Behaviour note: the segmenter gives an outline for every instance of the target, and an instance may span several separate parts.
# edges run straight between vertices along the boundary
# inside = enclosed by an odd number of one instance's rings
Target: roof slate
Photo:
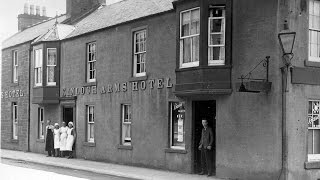
[[[156,14],[163,12],[172,10],[173,6],[172,4],[173,0],[124,0],[117,3],[106,6],[103,6],[92,13],[77,23],[73,25],[77,28],[66,38],[74,37],[80,35],[97,30],[105,28],[126,22],[134,20],[140,18]]]
[[[56,18],[52,18],[48,20],[32,26],[26,29],[15,34],[2,42],[2,49],[3,49],[33,40],[39,36],[44,34],[55,24],[56,20]],[[66,15],[63,15],[59,17],[57,19],[58,22],[61,22],[65,20],[66,19]]]

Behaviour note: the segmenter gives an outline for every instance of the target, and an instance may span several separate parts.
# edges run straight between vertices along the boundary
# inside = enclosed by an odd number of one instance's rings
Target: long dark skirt
[[[54,140],[53,131],[52,133],[51,129],[47,129],[47,134],[46,138],[45,151],[53,151],[54,149]]]

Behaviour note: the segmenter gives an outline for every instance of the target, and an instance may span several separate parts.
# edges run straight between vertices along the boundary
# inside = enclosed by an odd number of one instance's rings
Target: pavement
[[[226,180],[224,179],[220,179],[213,176],[212,177],[208,177],[204,175],[187,174],[175,172],[145,168],[123,165],[101,162],[87,160],[81,159],[69,159],[65,158],[45,157],[47,155],[28,152],[8,150],[4,149],[0,149],[1,158],[8,159],[23,161],[51,166],[62,167],[77,170],[86,171],[103,174],[129,178],[151,180],[168,180],[172,179],[177,180],[200,180],[204,179],[208,180]]]

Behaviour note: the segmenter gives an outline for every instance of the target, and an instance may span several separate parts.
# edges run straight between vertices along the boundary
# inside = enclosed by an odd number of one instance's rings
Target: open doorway
[[[74,109],[75,108],[66,106],[64,107],[63,108],[63,123],[64,121],[67,127],[69,122],[73,122],[75,128],[76,123],[75,125],[74,118]],[[75,139],[73,146],[73,156],[76,157],[76,148],[74,147],[76,147],[75,143],[76,145],[76,141]]]
[[[198,173],[201,172],[201,152],[198,148],[201,137],[202,127],[203,129],[202,122],[202,118],[206,118],[208,122],[208,126],[212,128],[214,141],[212,145],[212,173],[215,174],[216,165],[215,161],[216,157],[216,151],[215,153],[216,145],[215,139],[216,133],[216,101],[212,100],[213,101],[193,101],[193,125],[194,155],[194,173]]]

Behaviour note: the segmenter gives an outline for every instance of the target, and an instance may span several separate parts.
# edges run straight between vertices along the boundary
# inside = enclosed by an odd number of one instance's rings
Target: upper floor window
[[[48,48],[47,51],[47,85],[50,86],[54,86],[56,85],[55,78],[55,72],[57,61],[57,52],[56,48]]]
[[[18,51],[16,50],[14,50],[12,54],[13,54],[13,67],[12,65],[13,71],[13,83],[18,83]]]
[[[14,139],[18,139],[18,106],[16,102],[13,102],[12,105],[12,129],[13,127],[12,131],[13,129],[12,138]]]
[[[320,161],[320,124],[319,120],[320,112],[320,101],[318,100],[310,100],[308,106],[308,161],[313,161],[315,160]]]
[[[96,44],[95,42],[93,43],[88,43],[87,46],[87,82],[96,82]]]
[[[123,104],[121,107],[122,111],[121,121],[122,129],[121,127],[122,132],[121,137],[122,141],[122,145],[131,145],[131,106],[127,104]]]
[[[94,142],[94,120],[95,122],[94,117],[94,106],[86,106],[87,112],[87,141],[90,142]]]
[[[320,61],[320,0],[309,0],[309,60],[312,61]]]
[[[136,77],[145,76],[146,74],[145,59],[146,61],[146,38],[147,40],[146,34],[146,30],[142,30],[140,31],[134,32],[134,71],[134,76]]]
[[[199,47],[200,25],[200,8],[195,8],[190,10],[182,11],[180,14],[180,67],[185,68],[183,67],[188,67],[199,66]]]
[[[34,51],[34,63],[35,61],[34,65],[35,79],[35,86],[42,86],[42,66],[43,56],[42,49],[38,49]]]
[[[210,7],[209,13],[208,26],[209,24],[208,41],[208,65],[224,65],[225,63],[225,11],[225,7],[221,6],[215,6],[211,8]]]

